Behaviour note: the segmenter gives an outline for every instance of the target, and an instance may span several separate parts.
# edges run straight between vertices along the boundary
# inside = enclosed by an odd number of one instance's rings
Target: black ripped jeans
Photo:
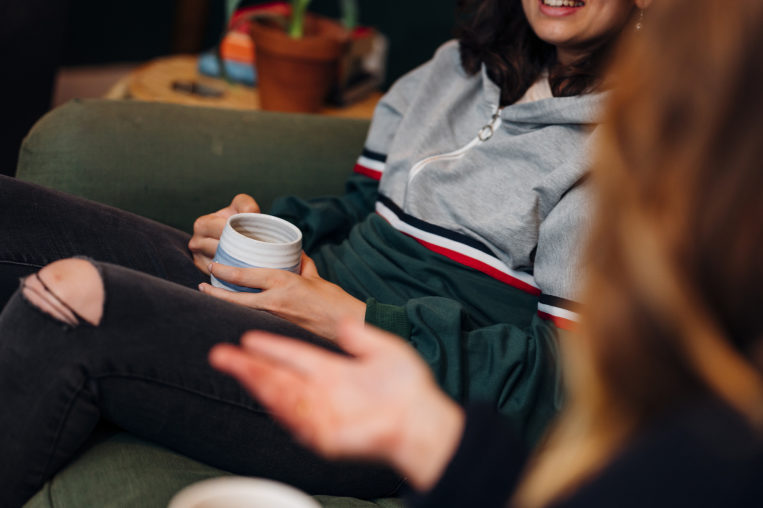
[[[237,342],[245,330],[256,328],[294,336],[332,349],[327,341],[275,316],[208,297],[194,289],[206,277],[195,268],[186,247],[189,235],[131,214],[0,176],[0,305],[4,305],[0,321],[0,507],[18,507],[76,454],[101,419],[204,462],[235,473],[268,477],[289,483],[313,493],[374,497],[392,494],[401,482],[392,472],[368,465],[326,462],[300,446],[232,379],[210,368],[206,357],[211,346],[222,341]],[[102,321],[98,326],[66,326],[32,306],[18,290],[18,278],[56,260],[82,254],[95,260],[104,282],[106,296]]]

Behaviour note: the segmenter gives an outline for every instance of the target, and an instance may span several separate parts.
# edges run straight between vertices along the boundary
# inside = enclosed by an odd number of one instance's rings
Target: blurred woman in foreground
[[[348,326],[339,342],[354,358],[339,357],[290,340],[254,333],[243,338],[243,350],[221,345],[210,354],[213,365],[235,376],[302,440],[331,457],[362,457],[386,461],[397,467],[419,493],[411,499],[420,505],[484,506],[507,503],[522,506],[763,506],[763,320],[759,317],[763,297],[763,1],[677,0],[657,3],[620,54],[615,67],[616,80],[593,174],[599,197],[598,225],[589,244],[586,318],[580,332],[563,345],[568,405],[540,451],[526,466],[522,446],[492,414],[475,406],[464,412],[439,391],[422,361],[406,344],[380,332]]]

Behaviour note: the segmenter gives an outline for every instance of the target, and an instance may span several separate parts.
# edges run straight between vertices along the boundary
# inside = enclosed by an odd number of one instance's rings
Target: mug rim
[[[320,504],[306,493],[290,485],[270,479],[238,476],[224,476],[200,481],[187,486],[176,493],[169,502],[168,508],[193,508],[201,503],[208,502],[221,495],[250,494],[256,491],[261,495],[265,493],[272,496],[287,497],[287,501],[300,504],[302,508],[320,508]]]
[[[264,248],[268,249],[275,248],[282,249],[285,247],[292,247],[299,243],[301,248],[302,232],[298,227],[291,223],[279,217],[267,214],[248,212],[231,215],[226,222],[226,228],[229,228],[231,233],[237,237],[248,241],[255,242]],[[296,238],[288,242],[268,242],[256,239],[245,235],[236,230],[232,222],[239,219],[252,219],[257,221],[274,223],[284,227],[292,232]]]

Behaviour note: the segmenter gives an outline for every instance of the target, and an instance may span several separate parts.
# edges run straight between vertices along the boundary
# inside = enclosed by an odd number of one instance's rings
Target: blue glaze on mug
[[[249,264],[233,257],[221,248],[219,243],[213,262],[225,265],[243,268],[264,268],[256,265]],[[211,275],[212,279],[229,290],[239,292],[245,292],[256,293],[261,292],[261,289],[236,285],[217,278]],[[290,267],[282,268],[281,269],[298,274],[300,271],[301,262],[299,262],[295,265]]]

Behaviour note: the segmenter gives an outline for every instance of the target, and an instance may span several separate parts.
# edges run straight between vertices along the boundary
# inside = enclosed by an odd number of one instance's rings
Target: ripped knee
[[[102,278],[96,267],[90,262],[84,259],[72,258],[57,261],[44,267],[38,272],[24,279],[22,285],[22,293],[27,300],[41,310],[56,319],[71,326],[77,326],[82,320],[96,327],[102,318],[105,295]]]

